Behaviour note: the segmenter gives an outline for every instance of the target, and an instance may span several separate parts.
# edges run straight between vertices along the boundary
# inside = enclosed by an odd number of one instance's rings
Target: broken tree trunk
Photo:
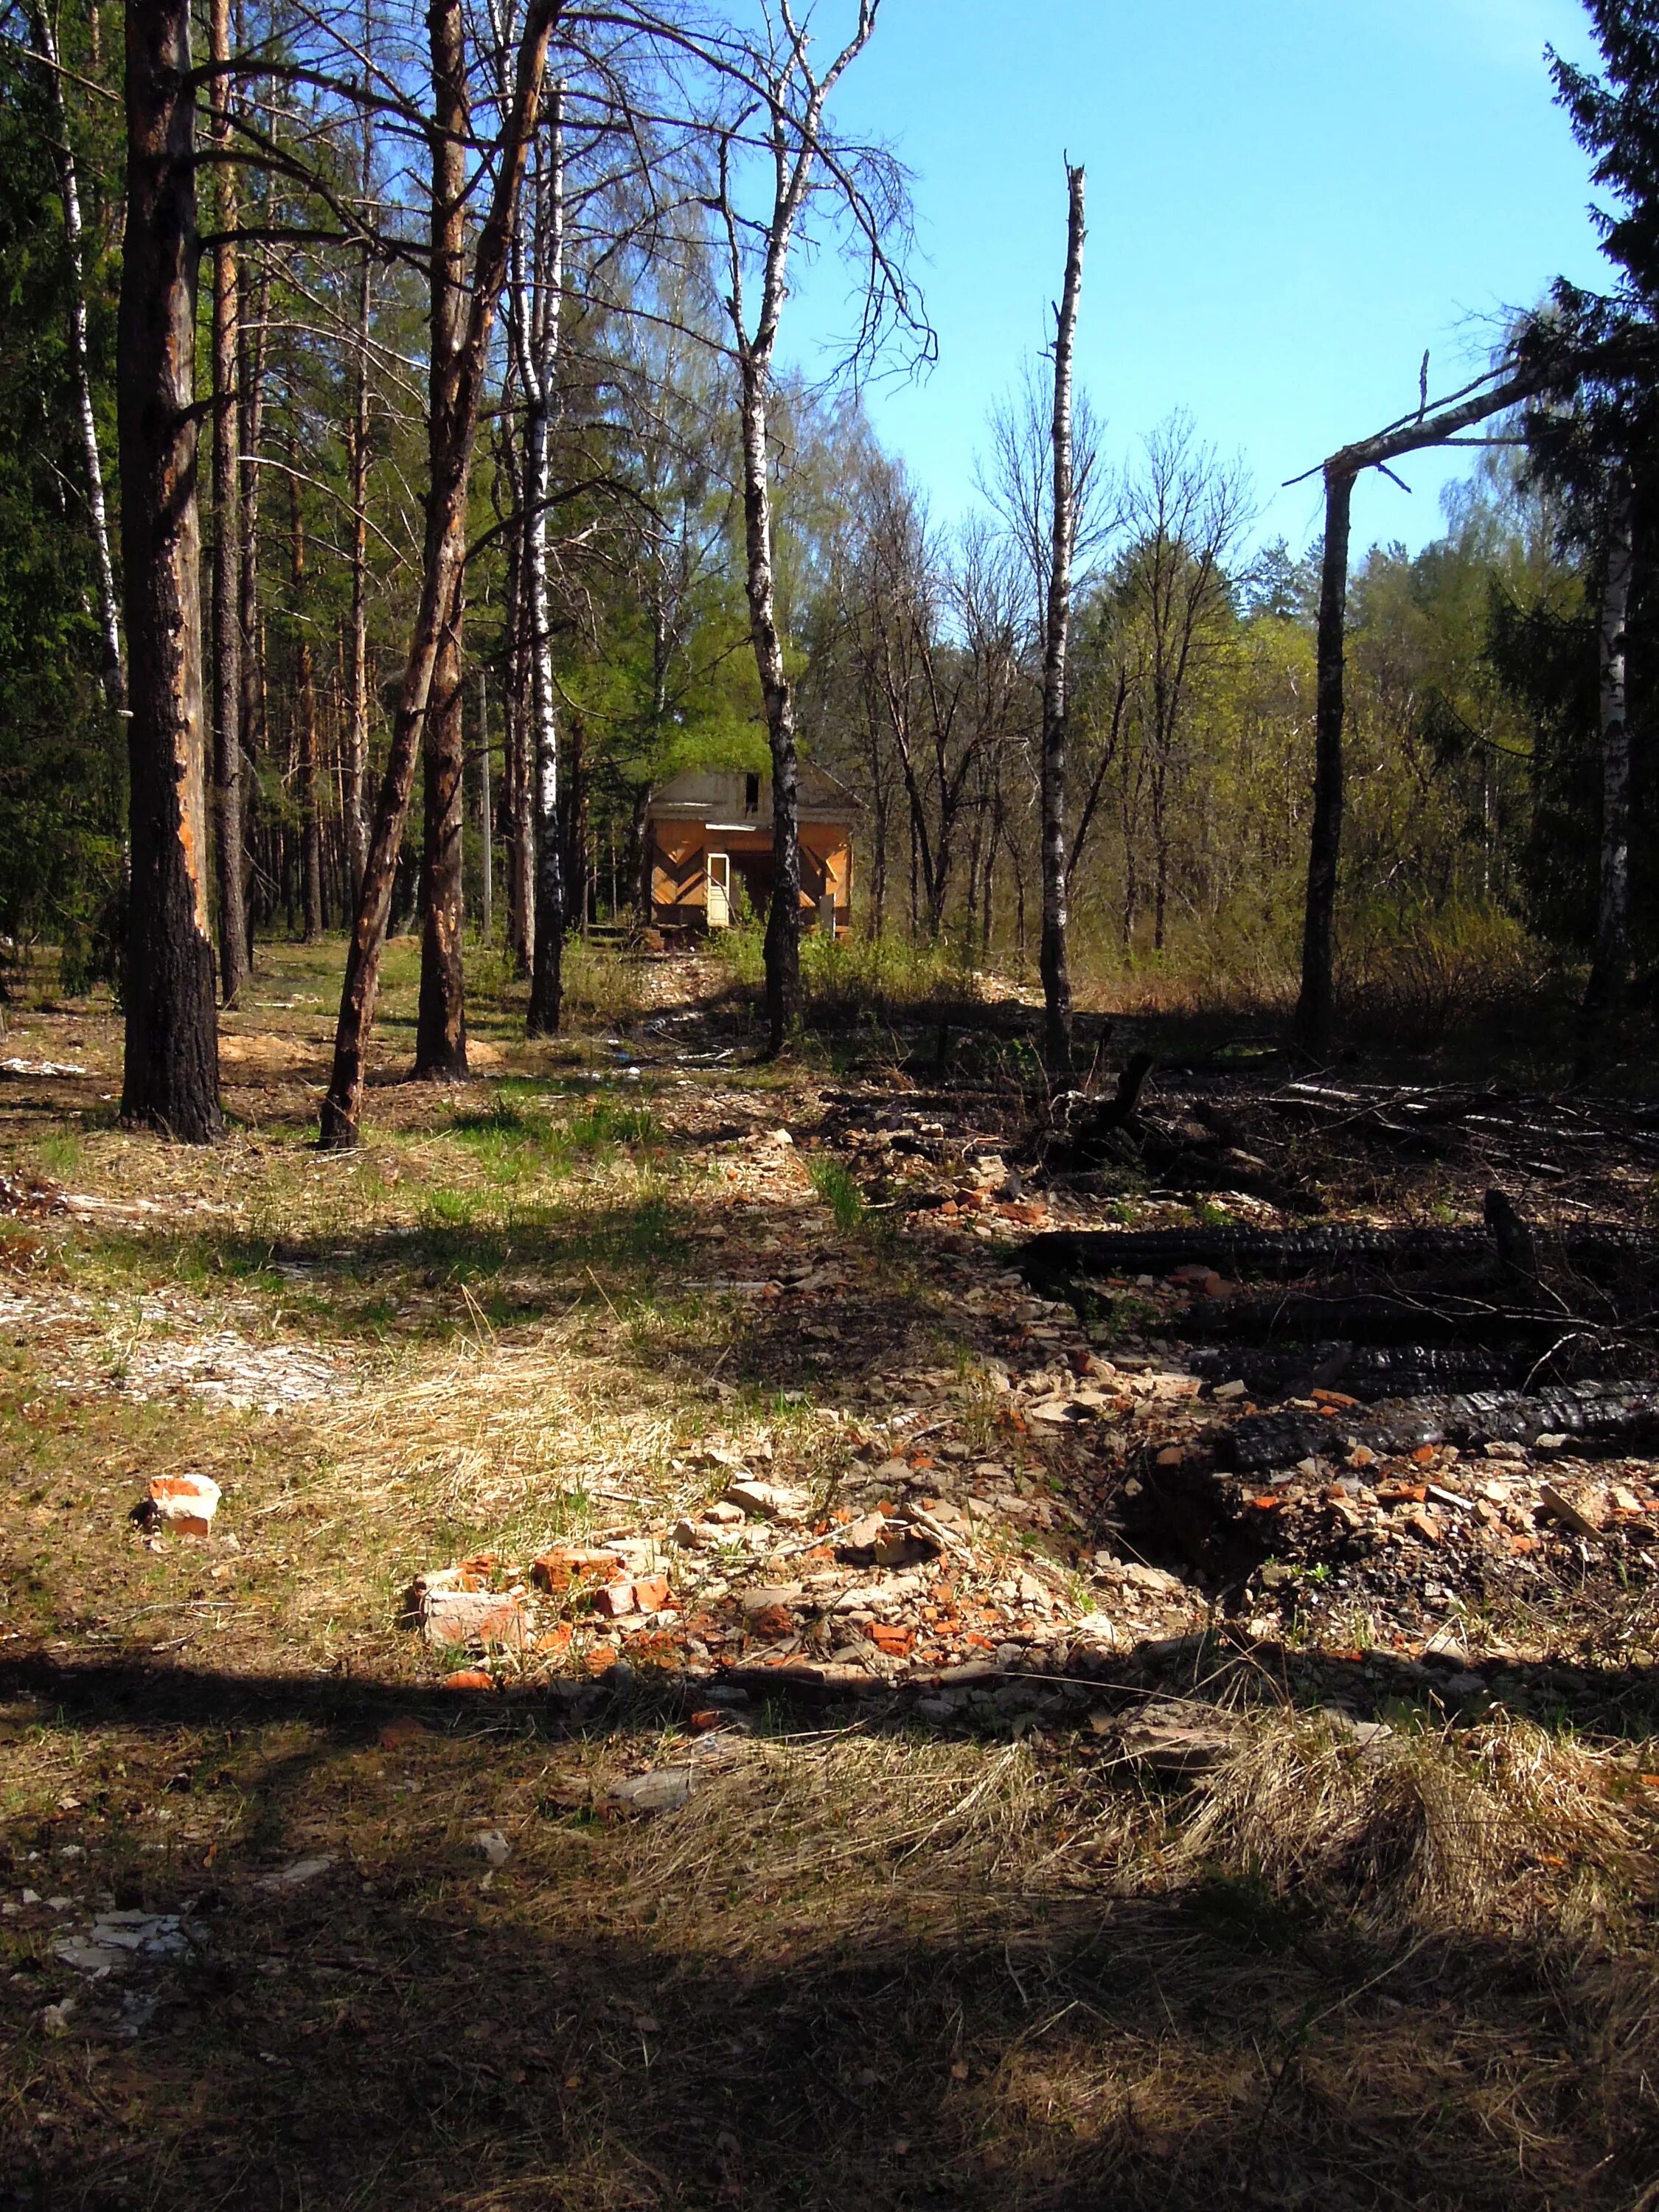
[[[467,1073],[464,964],[464,730],[461,653],[465,583],[459,559],[423,720],[424,837],[422,872],[422,939],[414,1072],[417,1077],[457,1078]],[[437,482],[440,453],[453,442],[467,317],[465,259],[468,113],[465,36],[461,0],[435,0],[428,15],[432,82],[429,400],[428,443],[433,481]],[[434,508],[428,514],[427,561],[432,562]]]
[[[347,959],[330,1085],[320,1118],[320,1139],[331,1147],[356,1143],[365,1079],[365,1059],[396,872],[411,791],[413,769],[444,630],[465,557],[467,496],[479,399],[486,371],[495,305],[505,276],[529,138],[536,127],[548,46],[564,0],[531,0],[520,40],[513,106],[500,146],[493,191],[474,260],[470,306],[448,441],[434,457],[428,551],[392,741]]]
[[[131,707],[129,725],[131,899],[126,964],[123,1117],[190,1142],[210,1142],[222,1134],[213,954],[205,876],[205,800],[195,392],[197,222],[195,116],[188,0],[130,0],[125,21],[127,196],[118,342],[122,536]]]
[[[1318,610],[1314,793],[1305,899],[1301,992],[1295,1018],[1303,1041],[1316,1047],[1330,1036],[1333,1024],[1333,939],[1344,799],[1345,637],[1353,473],[1326,466],[1326,512],[1321,593]]]
[[[1066,959],[1067,884],[1066,821],[1068,728],[1066,665],[1070,619],[1072,561],[1075,532],[1073,452],[1073,359],[1085,240],[1085,170],[1068,166],[1068,241],[1063,292],[1058,312],[1054,355],[1052,539],[1045,621],[1041,763],[1042,916],[1039,963],[1045,998],[1045,1059],[1051,1078],[1068,1083],[1072,1073],[1072,1003]]]
[[[1305,898],[1301,988],[1294,1018],[1295,1036],[1309,1049],[1321,1052],[1328,1045],[1334,1024],[1333,986],[1334,921],[1343,814],[1343,741],[1346,629],[1352,490],[1358,476],[1412,452],[1454,441],[1461,433],[1533,394],[1542,381],[1540,372],[1505,368],[1478,380],[1478,388],[1453,397],[1430,413],[1426,406],[1373,436],[1342,448],[1322,465],[1327,501],[1326,538],[1318,624],[1315,794]]]

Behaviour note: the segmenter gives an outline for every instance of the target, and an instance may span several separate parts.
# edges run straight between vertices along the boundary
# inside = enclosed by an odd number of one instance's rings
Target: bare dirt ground
[[[1575,1228],[1650,1224],[1659,1133],[1639,1103],[1424,1085],[1421,1069],[1296,1069],[1255,1040],[1115,1035],[1103,1085],[1137,1042],[1161,1050],[1133,1146],[1058,1164],[1031,1079],[1029,1008],[1006,992],[927,1018],[841,1011],[785,1068],[757,1066],[746,1002],[718,963],[580,961],[571,1037],[528,1047],[513,988],[476,997],[471,1083],[407,1085],[413,949],[392,963],[366,1146],[342,1159],[312,1146],[334,1000],[336,948],[272,947],[222,1040],[230,1138],[203,1153],[121,1132],[114,1012],[25,993],[0,1047],[0,1424],[12,1477],[0,1549],[0,2206],[562,2207],[1608,2206],[1659,2204],[1659,2019],[1652,2002],[1659,1779],[1655,1687],[1659,1485],[1641,1422],[1600,1443],[1378,1385],[1282,1324],[1294,1298],[1363,1319],[1407,1296],[1436,1379],[1651,1378],[1644,1277],[1567,1275]],[[1206,1262],[1021,1271],[1033,1235],[1163,1228],[1246,1263],[1238,1232],[1333,1225],[1476,1226],[1497,1183],[1541,1240],[1526,1297],[1473,1277],[1255,1285]],[[189,1474],[221,1490],[206,1538],[141,1525],[150,1480]]]

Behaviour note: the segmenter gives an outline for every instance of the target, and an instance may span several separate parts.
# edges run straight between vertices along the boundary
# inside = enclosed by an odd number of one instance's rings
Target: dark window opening
[[[747,814],[757,814],[759,798],[760,779],[758,773],[749,773],[744,777],[744,810]]]

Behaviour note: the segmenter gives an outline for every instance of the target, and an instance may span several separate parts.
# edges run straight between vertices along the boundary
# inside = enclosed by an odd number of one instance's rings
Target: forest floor
[[[1495,1177],[1543,1224],[1659,1220],[1659,1138],[1638,1105],[1476,1091],[1431,1144],[1401,1142],[1423,1099],[1385,1066],[1304,1096],[1258,1040],[1204,1042],[1206,1097],[1249,1137],[1258,1192],[1049,1186],[1030,1164],[1027,1004],[1006,994],[945,1023],[839,1025],[780,1067],[757,1063],[750,1003],[716,963],[580,960],[572,1034],[528,1045],[514,987],[474,993],[471,1082],[410,1085],[415,948],[389,959],[364,1147],[346,1157],[314,1148],[341,949],[271,945],[222,1037],[229,1137],[197,1152],[119,1129],[120,1024],[111,1006],[20,993],[0,1043],[0,1431],[10,1474],[0,1565],[0,2208],[893,2208],[1659,2206],[1659,1481],[1650,1459],[1354,1442],[1355,1400],[1328,1389],[1287,1401],[1335,1437],[1240,1505],[1270,1530],[1241,1561],[1146,1517],[1158,1473],[1203,1463],[1244,1392],[1188,1342],[1231,1285],[1133,1273],[1083,1310],[1036,1294],[1016,1266],[1023,1240],[1048,1229],[1286,1224],[1260,1186],[1316,1189],[1328,1221],[1473,1224]],[[222,1493],[206,1536],[143,1524],[149,1484],[192,1474]]]

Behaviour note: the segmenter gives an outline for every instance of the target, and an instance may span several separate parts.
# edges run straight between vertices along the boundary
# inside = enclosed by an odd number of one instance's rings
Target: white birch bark
[[[549,596],[547,514],[550,487],[550,435],[556,397],[564,273],[565,206],[563,88],[556,84],[550,93],[546,166],[542,178],[533,238],[517,248],[511,293],[515,363],[525,397],[523,489],[524,546],[522,575],[530,659],[535,857],[535,919],[528,1027],[531,1034],[556,1034],[562,1016],[562,957],[564,920],[560,832],[558,747]]]
[[[1054,349],[1054,398],[1052,427],[1053,459],[1052,535],[1045,625],[1041,771],[1042,914],[1040,966],[1045,996],[1045,1057],[1052,1076],[1068,1080],[1072,1071],[1072,1004],[1066,960],[1067,883],[1066,822],[1068,719],[1066,678],[1071,599],[1071,574],[1075,529],[1073,453],[1073,359],[1085,231],[1084,168],[1068,167],[1068,249]]]
[[[57,134],[52,150],[57,165],[70,286],[68,339],[77,414],[86,463],[88,505],[93,535],[103,657],[102,681],[110,708],[118,714],[125,710],[125,688],[118,599],[112,557],[103,476],[92,396],[82,257],[82,223],[76,173],[54,31],[42,0],[29,0],[28,18],[38,51],[45,59]]]

